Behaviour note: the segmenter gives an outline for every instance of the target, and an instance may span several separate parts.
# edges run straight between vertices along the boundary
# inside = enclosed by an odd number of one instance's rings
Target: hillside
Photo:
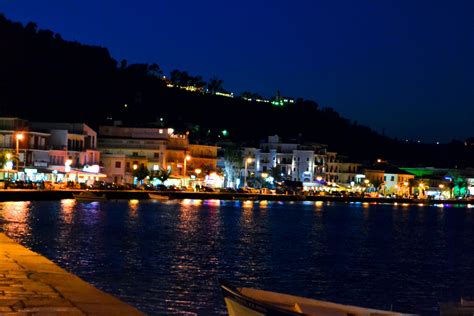
[[[456,142],[446,145],[430,145],[408,144],[380,135],[370,129],[342,117],[331,108],[321,108],[316,102],[300,99],[293,104],[282,108],[275,107],[267,103],[250,102],[237,98],[230,98],[166,87],[157,65],[119,63],[111,57],[107,49],[63,40],[60,35],[48,30],[38,30],[34,23],[23,24],[12,22],[0,15],[0,116],[19,116],[34,120],[63,121],[83,121],[95,126],[117,120],[121,120],[128,124],[140,124],[144,122],[157,122],[184,132],[189,130],[191,138],[214,142],[226,139],[236,142],[254,143],[268,135],[278,134],[286,139],[297,139],[328,144],[330,148],[358,160],[371,160],[381,157],[407,165],[423,163],[427,165],[460,166],[473,165],[473,149]],[[227,136],[222,134],[223,129],[229,132]]]

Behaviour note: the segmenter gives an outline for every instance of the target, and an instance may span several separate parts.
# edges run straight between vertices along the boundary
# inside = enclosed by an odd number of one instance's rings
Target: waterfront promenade
[[[90,190],[93,192],[106,195],[107,199],[112,200],[130,199],[145,200],[149,199],[149,193],[157,194],[167,196],[171,199],[197,199],[206,200],[210,199],[229,200],[290,201],[312,201],[348,203],[374,203],[428,205],[435,205],[440,204],[451,205],[455,204],[469,206],[474,205],[474,200],[453,200],[414,199],[404,198],[382,198],[338,196],[324,195],[296,195],[274,194],[244,193],[201,192],[163,191],[123,190]],[[73,199],[73,193],[78,193],[85,190],[42,190],[20,189],[10,189],[8,190],[0,190],[0,201],[37,201],[41,200],[46,201],[50,200]]]
[[[97,289],[76,276],[69,273],[59,267],[51,261],[40,255],[27,249],[0,233],[0,315],[125,315],[144,315],[140,311]]]

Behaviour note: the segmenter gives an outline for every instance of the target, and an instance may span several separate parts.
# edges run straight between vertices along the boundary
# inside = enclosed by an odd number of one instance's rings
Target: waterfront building
[[[435,198],[447,198],[473,196],[474,194],[474,169],[470,168],[462,169],[438,168],[430,167],[419,167],[413,168],[405,167],[401,167],[401,169],[415,175],[417,180],[417,186],[422,185],[426,195]]]
[[[172,128],[129,127],[119,126],[99,126],[99,133],[98,146],[101,153],[105,171],[108,175],[107,181],[123,184],[136,182],[132,172],[140,166],[146,167],[150,173],[160,170],[169,170],[170,176],[168,183],[178,185],[189,184],[189,177],[204,177],[216,169],[218,147],[209,145],[190,144],[188,135],[175,133]]]
[[[3,173],[2,178],[12,178],[13,173],[15,179],[31,181],[46,181],[59,182],[63,181],[84,182],[92,182],[104,176],[100,171],[99,163],[100,157],[96,147],[97,133],[85,124],[79,123],[56,123],[32,122],[19,118],[0,118],[0,148],[6,153],[12,156],[11,161],[16,165],[8,164],[9,174]]]
[[[383,194],[390,195],[394,194],[400,196],[408,196],[412,194],[414,183],[415,175],[411,173],[398,168],[390,167],[384,167],[386,168],[372,169],[364,169],[365,179],[367,181],[366,185],[371,187],[379,191]]]
[[[268,137],[267,141],[261,142],[258,148],[247,147],[243,148],[243,169],[240,177],[267,177],[270,172],[274,175],[274,170],[278,170],[280,179],[294,181],[302,182],[304,187],[308,188],[320,186],[323,182],[335,182],[349,185],[360,177],[359,170],[360,164],[347,162],[342,161],[343,157],[338,156],[336,152],[329,152],[326,145],[315,143],[307,143],[303,144],[295,143],[283,143],[278,135]]]
[[[100,159],[100,153],[97,149],[97,132],[86,124],[82,123],[46,122],[29,122],[30,128],[40,131],[48,132],[50,136],[48,141],[49,157],[48,168],[57,174],[57,179],[61,179],[61,175],[65,174],[65,181],[70,181],[90,184],[106,176],[101,172]]]
[[[44,179],[49,172],[46,168],[48,167],[49,155],[48,144],[50,133],[34,131],[30,127],[28,121],[20,118],[12,117],[2,117],[0,120],[0,148],[5,155],[8,156],[2,170],[1,179],[11,178],[20,179],[30,178],[34,181]],[[37,178],[38,171],[42,176]]]
[[[98,148],[101,153],[101,157],[104,167],[105,172],[108,176],[105,181],[121,184],[130,183],[134,183],[133,171],[141,165],[145,166],[150,170],[154,170],[160,168],[166,168],[165,151],[168,139],[173,132],[171,129],[161,128],[145,128],[112,126],[99,126]]]
[[[348,162],[344,161],[345,157],[337,155],[337,152],[326,152],[326,171],[325,178],[327,182],[333,182],[352,185],[356,183],[361,183],[362,178],[360,172],[359,174],[360,163]]]

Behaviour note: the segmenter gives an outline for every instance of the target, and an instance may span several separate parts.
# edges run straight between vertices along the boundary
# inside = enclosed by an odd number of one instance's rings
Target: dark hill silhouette
[[[472,147],[457,141],[447,145],[431,145],[409,144],[386,137],[342,117],[331,108],[322,108],[314,101],[299,99],[293,104],[281,108],[275,107],[268,103],[249,102],[239,98],[231,98],[167,87],[165,81],[161,79],[162,70],[155,64],[135,64],[127,65],[126,60],[118,63],[110,55],[107,49],[63,40],[59,34],[46,30],[39,30],[34,23],[23,24],[12,22],[0,14],[0,116],[18,116],[33,120],[64,121],[83,121],[93,126],[119,120],[131,125],[155,122],[164,126],[171,126],[182,132],[189,131],[190,137],[196,140],[214,142],[226,140],[242,143],[254,143],[268,135],[278,134],[285,139],[297,139],[328,144],[330,149],[348,155],[351,159],[364,160],[373,160],[379,157],[406,165],[423,164],[433,166],[463,166],[472,165],[473,158]],[[208,86],[214,91],[223,91],[223,82],[213,77]],[[188,76],[186,80],[196,81],[199,86],[205,84],[199,76]],[[227,136],[223,135],[222,130],[229,132]]]

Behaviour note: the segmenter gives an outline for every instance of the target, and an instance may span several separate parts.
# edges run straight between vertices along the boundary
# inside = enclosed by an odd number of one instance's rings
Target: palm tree
[[[132,176],[137,178],[137,181],[141,182],[143,180],[149,175],[149,171],[147,167],[143,164],[140,164],[137,169],[133,170],[132,175]]]
[[[270,169],[269,174],[274,180],[274,181],[279,182],[283,181],[286,178],[283,172],[282,171],[282,167],[279,165],[276,166]]]
[[[224,169],[226,182],[227,184],[230,182],[235,183],[234,179],[238,177],[241,170],[243,166],[243,159],[242,152],[236,148],[228,147],[224,149]]]
[[[169,177],[171,173],[171,168],[163,169],[165,168],[160,168],[157,170],[152,172],[151,177],[151,178],[155,178],[161,181],[161,183],[164,183]]]
[[[459,176],[455,178],[454,178],[452,182],[454,186],[453,187],[452,192],[454,197],[462,197],[466,195],[468,189],[468,185],[467,181],[463,178]]]

